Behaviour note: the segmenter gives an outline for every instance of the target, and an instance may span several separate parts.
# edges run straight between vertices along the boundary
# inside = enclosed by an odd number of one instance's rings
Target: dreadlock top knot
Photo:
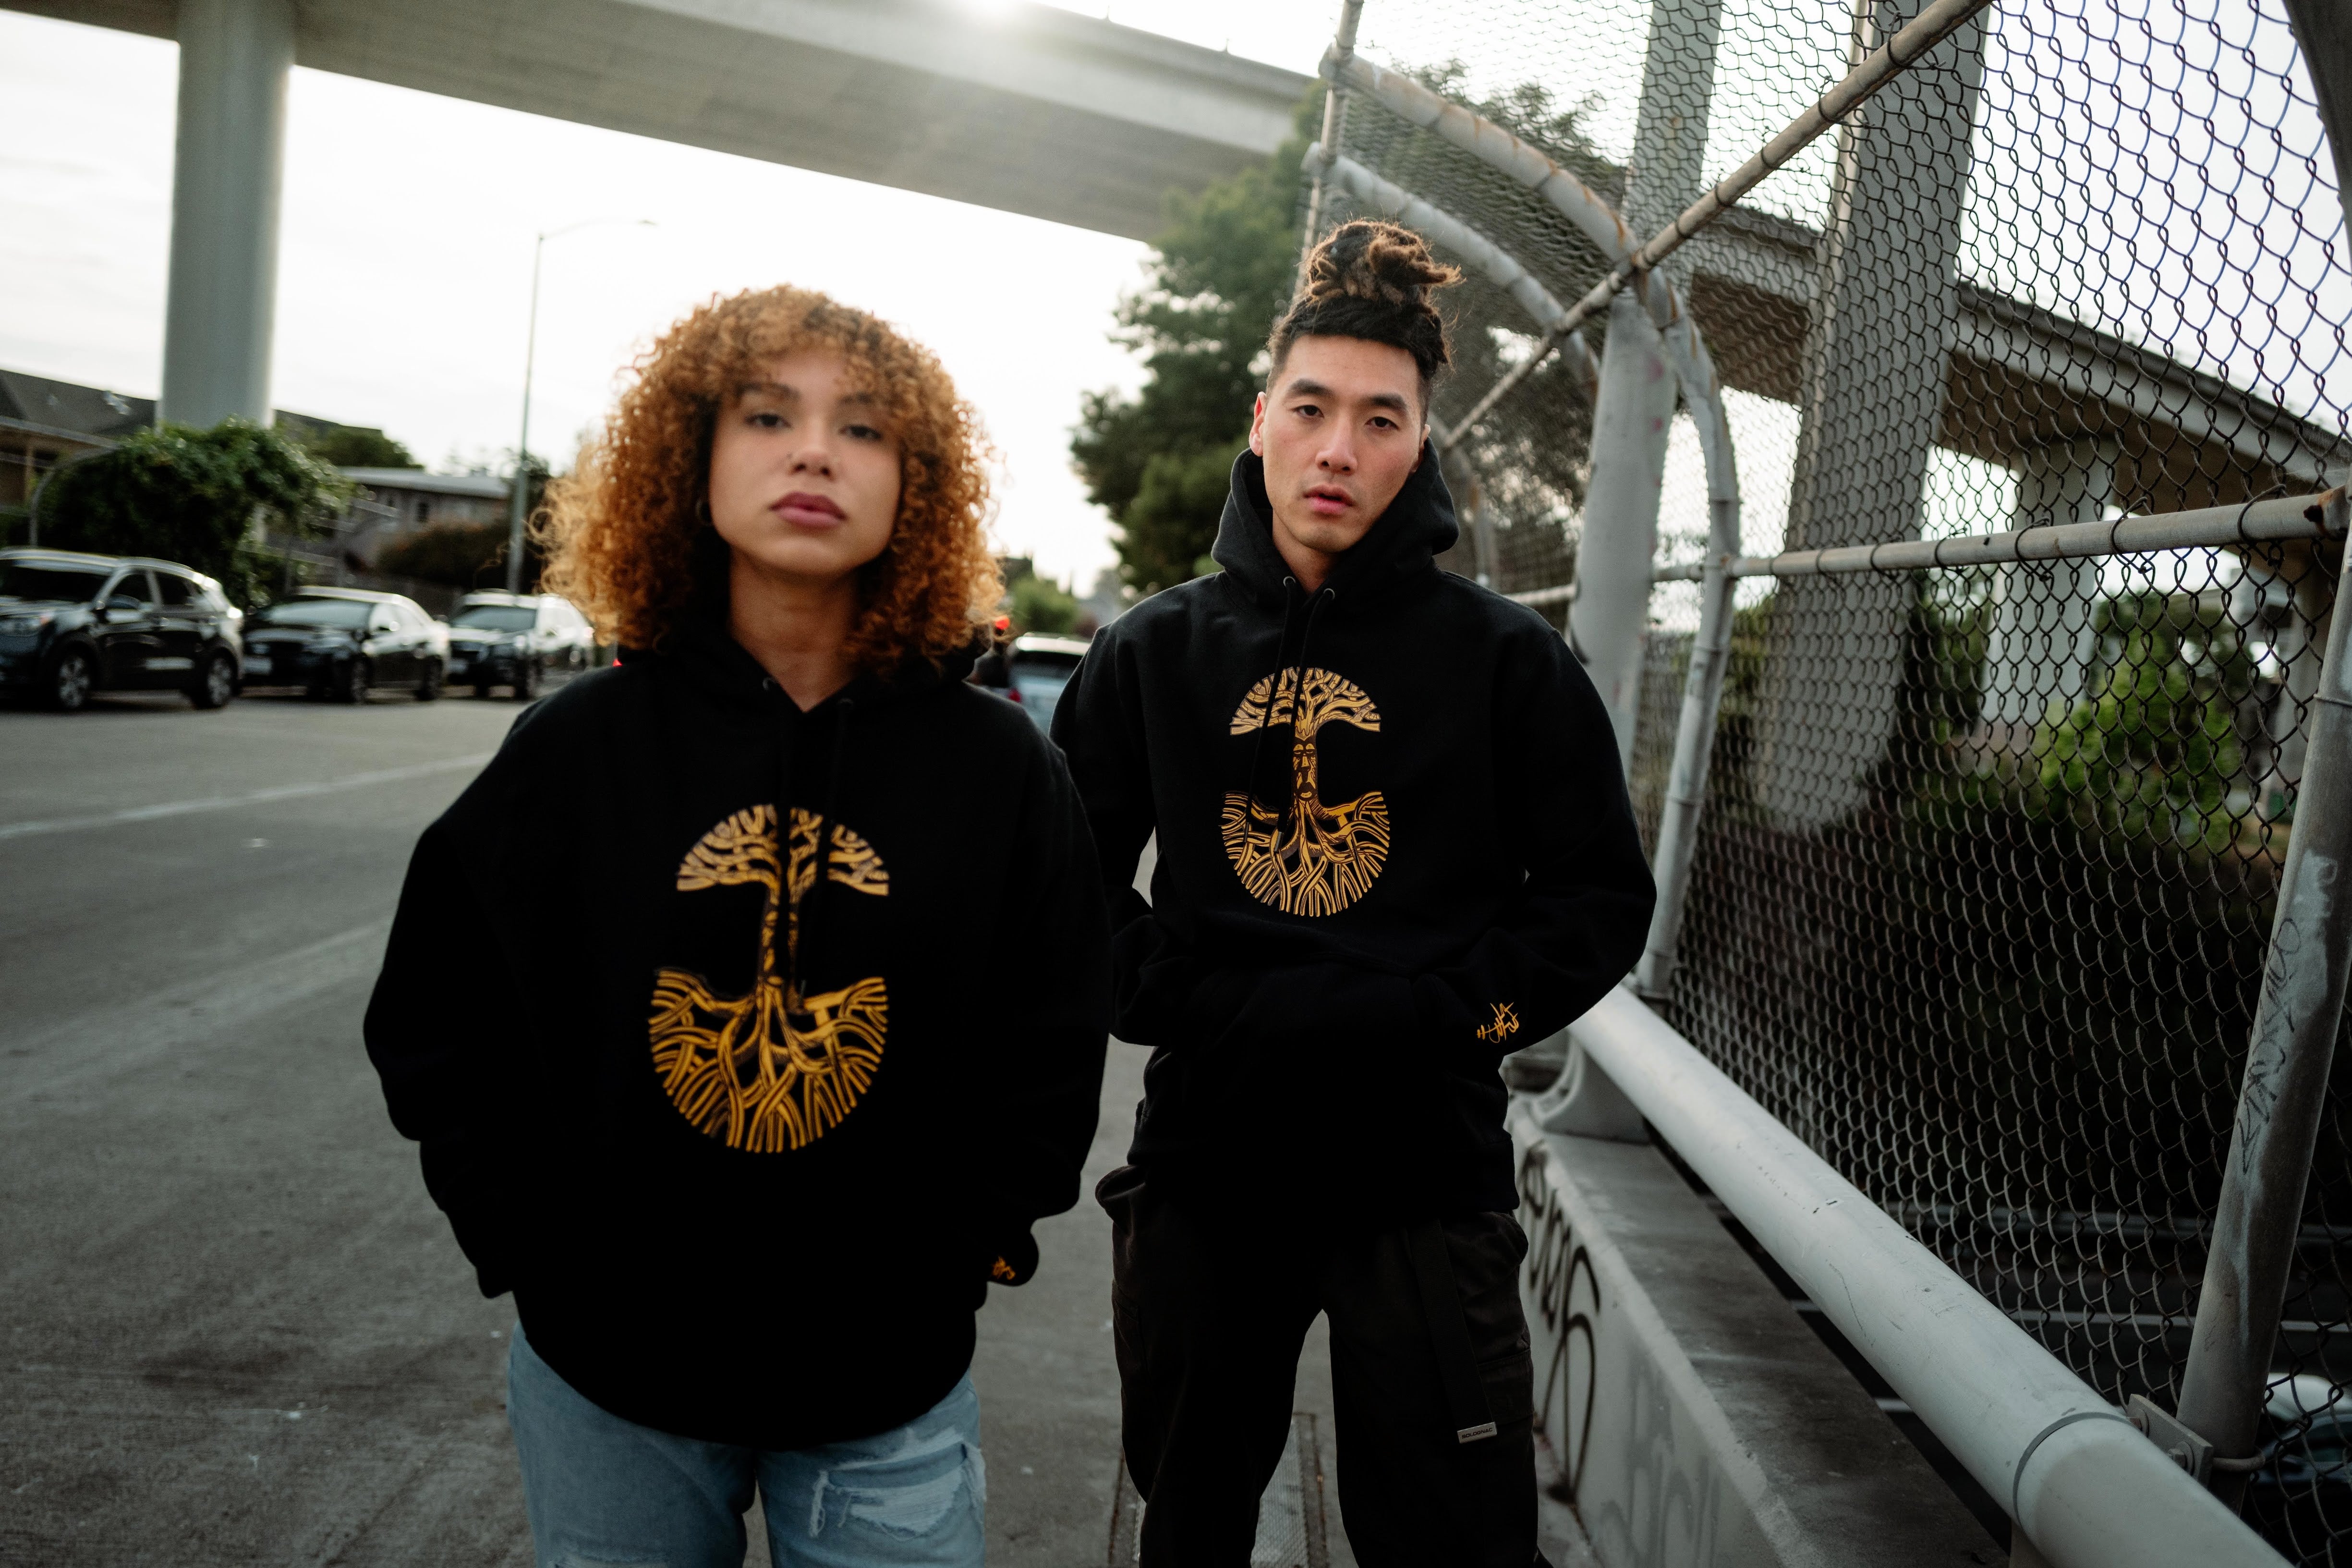
[[[1301,289],[1274,329],[1267,346],[1274,372],[1278,373],[1297,339],[1308,336],[1343,336],[1381,342],[1405,350],[1416,362],[1425,401],[1430,384],[1450,358],[1445,325],[1431,299],[1435,291],[1459,281],[1461,270],[1436,258],[1421,235],[1395,224],[1358,219],[1342,225],[1320,241],[1308,256]]]
[[[1340,226],[1316,247],[1309,258],[1301,298],[1320,303],[1346,297],[1416,309],[1426,308],[1431,290],[1454,283],[1460,277],[1458,269],[1436,260],[1419,234],[1392,224],[1360,220]]]

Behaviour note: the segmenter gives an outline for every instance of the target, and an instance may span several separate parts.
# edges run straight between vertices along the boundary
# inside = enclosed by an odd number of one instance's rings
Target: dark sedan
[[[2244,1517],[2274,1543],[2321,1542],[2352,1533],[2352,1393],[2326,1374],[2305,1373],[2281,1378],[2266,1391],[2262,1439],[2263,1466],[2250,1477],[2243,1507]]]
[[[1018,637],[1001,650],[985,658],[971,679],[1024,708],[1041,731],[1050,733],[1053,716],[1060,697],[1089,647],[1086,640],[1057,636],[1029,634]]]
[[[488,697],[495,686],[507,686],[518,701],[531,701],[551,680],[559,683],[588,668],[593,661],[594,634],[584,617],[567,601],[550,595],[522,595],[487,591],[468,595],[448,617],[451,684],[471,684],[476,697]]]
[[[238,683],[240,612],[227,603],[217,582],[178,563],[25,548],[0,551],[0,691],[36,697],[59,711],[79,711],[95,690],[181,690],[198,708],[220,708],[235,696]]]
[[[448,658],[447,632],[412,600],[398,595],[359,589],[313,588],[257,612],[247,622],[245,637],[247,688],[289,688],[346,703],[363,703],[373,689],[407,690],[425,702],[442,695]]]

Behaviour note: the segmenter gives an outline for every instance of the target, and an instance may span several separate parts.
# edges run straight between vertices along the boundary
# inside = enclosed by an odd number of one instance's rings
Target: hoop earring
[[[708,501],[707,496],[698,498],[695,507],[695,516],[703,526],[714,526]]]

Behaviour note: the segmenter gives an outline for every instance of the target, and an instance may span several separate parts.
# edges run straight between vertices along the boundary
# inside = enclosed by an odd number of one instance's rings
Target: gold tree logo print
[[[843,989],[803,996],[790,962],[780,963],[777,928],[783,924],[785,959],[797,954],[802,903],[814,885],[817,866],[816,819],[793,807],[788,855],[780,866],[776,809],[765,805],[737,812],[707,833],[679,865],[675,886],[681,892],[751,884],[764,889],[756,975],[751,993],[739,998],[716,995],[702,976],[676,967],[660,970],[653,993],[650,1031],[655,1065],[672,1104],[698,1128],[732,1148],[762,1153],[799,1149],[824,1134],[852,1111],[878,1068],[887,1033],[887,989],[882,976],[864,978]],[[881,858],[863,839],[837,823],[832,826],[824,870],[829,880],[871,897],[887,897],[888,879]]]
[[[1286,811],[1268,810],[1247,790],[1226,794],[1222,821],[1223,842],[1236,873],[1252,896],[1285,912],[1311,917],[1335,914],[1362,897],[1381,874],[1391,842],[1385,797],[1376,789],[1349,803],[1326,804],[1319,795],[1318,739],[1322,728],[1337,721],[1378,733],[1381,722],[1376,707],[1361,689],[1328,669],[1309,668],[1264,678],[1249,689],[1232,718],[1229,733],[1240,736],[1268,726],[1288,724],[1292,734],[1290,798]]]

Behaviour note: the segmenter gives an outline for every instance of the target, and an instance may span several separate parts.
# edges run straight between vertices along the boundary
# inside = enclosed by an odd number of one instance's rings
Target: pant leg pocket
[[[1529,1336],[1519,1292],[1519,1274],[1529,1247],[1524,1231],[1507,1213],[1491,1212],[1448,1218],[1443,1222],[1478,1376],[1486,1388],[1494,1418],[1502,1425],[1532,1414],[1532,1363]]]
[[[1143,1188],[1144,1173],[1135,1166],[1123,1164],[1111,1170],[1097,1183],[1094,1194],[1098,1205],[1112,1216],[1115,1224],[1124,1224],[1129,1218],[1133,1198]]]

